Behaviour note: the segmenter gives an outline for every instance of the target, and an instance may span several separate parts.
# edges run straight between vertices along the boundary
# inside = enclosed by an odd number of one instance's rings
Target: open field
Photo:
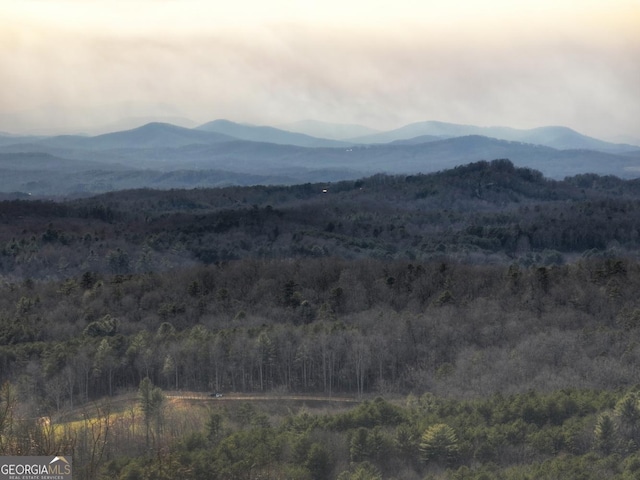
[[[332,414],[345,411],[356,406],[365,400],[346,396],[251,394],[233,392],[217,398],[206,393],[190,391],[165,391],[164,395],[163,414],[168,420],[187,419],[192,428],[203,427],[206,418],[212,411],[225,410],[234,410],[245,404],[255,405],[258,409],[266,413],[275,420],[279,417],[304,412],[312,412],[316,414]],[[110,427],[126,425],[133,432],[143,429],[144,417],[138,396],[133,392],[116,396],[104,398],[59,414],[40,418],[42,424],[54,426],[58,434],[90,427],[98,422],[108,422]]]

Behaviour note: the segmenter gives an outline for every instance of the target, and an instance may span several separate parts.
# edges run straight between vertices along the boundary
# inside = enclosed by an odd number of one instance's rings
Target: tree
[[[130,268],[130,261],[128,253],[118,248],[114,251],[108,252],[106,259],[109,267],[114,274],[121,274],[128,273]]]
[[[350,444],[350,457],[353,462],[360,462],[365,460],[371,456],[369,441],[369,430],[363,427],[361,427],[356,430],[351,439]]]
[[[419,448],[422,460],[426,463],[435,462],[450,465],[457,459],[459,452],[458,438],[455,432],[450,426],[441,423],[433,425],[425,430],[421,437]]]
[[[268,334],[263,331],[258,337],[257,342],[260,390],[265,390],[265,384],[270,386],[275,356],[275,347]]]
[[[616,428],[615,423],[611,416],[605,413],[598,417],[594,431],[596,443],[596,446],[603,454],[608,455],[612,452],[615,446]]]
[[[107,313],[102,319],[89,323],[85,329],[84,334],[89,337],[100,337],[113,336],[117,333],[118,327],[118,320]]]
[[[418,436],[413,427],[405,423],[398,425],[395,433],[394,444],[397,450],[404,456],[410,458],[414,456],[417,450],[417,440]]]
[[[0,389],[0,454],[5,454],[10,453],[10,440],[13,434],[14,424],[14,410],[17,404],[17,397],[14,388],[9,382],[5,382]]]
[[[282,288],[282,304],[286,307],[296,307],[300,305],[301,301],[297,291],[299,285],[293,280],[288,280]]]
[[[113,390],[112,386],[113,382],[113,371],[118,365],[118,359],[115,350],[107,338],[103,338],[97,348],[94,360],[94,375],[99,376],[104,372],[106,372],[108,380],[108,388],[109,396],[113,396]]]
[[[629,392],[616,404],[615,413],[619,421],[620,433],[636,444],[636,448],[640,440],[640,407],[639,409],[640,400],[637,392]]]
[[[359,398],[363,395],[366,376],[371,358],[370,346],[366,337],[358,331],[357,333],[352,336],[351,352],[355,374],[357,390]]]
[[[329,454],[324,446],[319,443],[313,443],[309,449],[305,463],[305,466],[311,474],[313,480],[321,480],[329,478],[329,475],[331,471],[331,463]]]
[[[171,383],[171,379],[174,379],[174,387],[177,391],[178,387],[178,368],[173,356],[171,354],[167,354],[165,357],[162,370],[162,374],[166,377],[168,387]]]
[[[145,435],[146,447],[149,448],[150,442],[150,430],[152,421],[155,421],[156,429],[156,434],[160,433],[162,407],[164,402],[164,395],[160,388],[154,386],[149,378],[145,377],[140,383],[138,394],[139,403],[143,414],[145,426]]]
[[[221,414],[212,412],[209,417],[207,421],[205,426],[207,434],[207,439],[213,444],[217,443],[222,435],[223,431],[223,418]]]
[[[101,406],[96,406],[95,413],[85,410],[82,415],[84,420],[84,425],[78,429],[77,435],[79,436],[74,460],[77,459],[82,471],[84,478],[97,478],[97,472],[106,452],[106,448],[109,443],[112,436],[110,430],[112,425],[111,412],[111,407],[108,403]]]

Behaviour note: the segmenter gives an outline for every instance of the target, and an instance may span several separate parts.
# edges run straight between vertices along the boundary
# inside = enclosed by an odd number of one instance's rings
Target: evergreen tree
[[[145,438],[147,449],[150,445],[150,431],[152,421],[155,421],[156,429],[156,433],[160,434],[162,408],[165,398],[160,388],[154,386],[149,378],[145,377],[140,383],[138,394],[139,403],[143,414],[145,426]]]
[[[422,460],[426,463],[435,462],[450,465],[456,460],[459,454],[459,447],[457,435],[451,427],[441,423],[433,425],[425,430],[421,437],[419,448]]]

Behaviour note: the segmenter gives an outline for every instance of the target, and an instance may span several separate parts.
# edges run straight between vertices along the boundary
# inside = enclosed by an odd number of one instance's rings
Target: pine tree
[[[435,424],[425,430],[421,437],[419,448],[422,460],[426,463],[435,462],[446,464],[448,465],[454,462],[458,456],[459,452],[458,438],[454,430],[449,426],[445,424]]]

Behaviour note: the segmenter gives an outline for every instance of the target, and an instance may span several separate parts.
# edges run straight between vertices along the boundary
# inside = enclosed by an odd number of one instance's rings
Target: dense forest
[[[400,260],[427,262],[444,258],[465,263],[561,264],[590,253],[632,255],[638,248],[640,181],[586,174],[557,181],[544,178],[538,171],[514,167],[507,159],[490,162],[479,162],[434,174],[402,177],[379,175],[355,181],[291,186],[266,186],[184,190],[137,190],[114,192],[82,200],[56,201],[9,199],[0,203],[0,273],[8,279],[43,279],[66,278],[86,273],[121,274],[156,272],[196,265],[217,265],[241,259],[288,259],[324,258]]]
[[[587,174],[553,182],[534,170],[515,168],[507,159],[472,164],[429,175],[372,177],[332,184],[160,191],[132,190],[73,200],[8,199],[0,205],[0,454],[71,452],[81,478],[337,478],[341,480],[389,478],[635,478],[640,468],[640,394],[637,388],[640,359],[640,236],[640,182]],[[251,395],[314,395],[327,400],[327,408],[268,407],[268,403],[225,402],[180,406],[166,394],[179,391]],[[338,407],[329,401],[347,397],[357,401],[357,407]],[[123,397],[138,407],[117,410]],[[122,425],[129,414],[137,428]]]

